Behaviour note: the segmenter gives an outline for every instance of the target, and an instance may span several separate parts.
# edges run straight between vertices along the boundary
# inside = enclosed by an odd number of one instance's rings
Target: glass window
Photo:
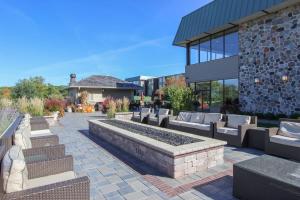
[[[239,44],[238,40],[239,40],[238,36],[238,32],[232,32],[234,33],[230,33],[226,35],[225,36],[225,57],[229,57],[231,56],[238,55],[239,51]]]
[[[229,79],[224,81],[224,89],[225,97],[224,97],[226,102],[232,102],[237,100],[239,95],[238,92],[239,94],[238,87],[238,79]]]
[[[212,39],[211,44],[211,50],[212,54],[211,55],[211,60],[220,59],[224,57],[224,41],[223,32],[221,35],[217,35]]]
[[[211,84],[211,108],[210,112],[220,112],[221,106],[222,108],[224,98],[223,93],[223,85],[224,81],[223,80],[219,80],[217,81],[212,81]]]
[[[210,42],[210,41],[207,37],[207,39],[201,42],[200,45],[200,62],[206,62],[211,60],[210,45],[211,47]]]
[[[199,63],[199,44],[198,42],[195,44],[191,44],[190,49],[190,64],[195,64]]]

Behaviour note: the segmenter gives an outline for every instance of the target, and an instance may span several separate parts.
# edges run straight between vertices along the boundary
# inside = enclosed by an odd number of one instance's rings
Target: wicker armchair
[[[234,115],[233,115],[227,115],[226,118],[226,122],[222,122],[214,125],[214,138],[222,140],[227,141],[228,144],[231,145],[238,147],[244,147],[247,142],[246,134],[248,129],[256,128],[257,126],[257,117],[255,116]]]
[[[133,121],[138,122],[147,122],[148,118],[149,114],[150,116],[151,108],[142,108],[140,112],[133,112],[132,119]]]
[[[147,122],[151,125],[158,126],[166,127],[167,123],[167,119],[169,116],[169,109],[165,109],[161,108],[161,110],[160,108],[157,114],[151,113],[148,118]]]
[[[73,171],[73,156],[64,156],[64,157],[39,161],[32,161],[26,162],[27,173],[27,177],[24,179],[28,181],[27,182],[22,191],[20,191],[9,193],[5,193],[1,187],[1,193],[2,199],[18,199],[22,200],[26,199],[30,200],[35,199],[46,199],[53,200],[51,199],[65,200],[69,199],[88,200],[90,196],[89,188],[89,181],[88,177],[84,177],[76,178]],[[3,180],[1,176],[1,183]],[[48,185],[47,183],[53,183]]]
[[[299,134],[298,138],[294,137],[288,137],[283,133],[282,132],[282,124],[285,122],[291,122],[297,125],[298,123],[299,129],[300,127],[300,120],[292,119],[280,119],[280,128],[269,128],[265,140],[265,151],[266,153],[286,158],[293,160],[300,161],[300,137],[299,139],[300,133],[300,129],[298,134]]]
[[[49,129],[49,125],[45,118],[43,117],[34,117],[30,118],[30,121],[31,131],[44,130],[45,130]]]

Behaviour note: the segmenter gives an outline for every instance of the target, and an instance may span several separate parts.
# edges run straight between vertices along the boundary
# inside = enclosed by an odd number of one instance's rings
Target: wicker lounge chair
[[[166,121],[169,115],[169,109],[165,109],[161,108],[161,110],[160,108],[157,114],[151,113],[148,118],[148,124],[156,126],[163,126],[165,127],[167,122]]]
[[[31,131],[31,127],[29,122],[28,122],[25,117],[24,119],[22,119],[19,126],[15,133],[14,140],[18,139],[16,137],[20,138],[19,139],[19,141],[21,137],[23,142],[24,141],[31,140],[27,142],[29,143],[32,142],[32,146],[37,147],[46,146],[55,145],[59,144],[59,137],[48,130],[44,130],[44,132],[34,133]],[[17,144],[21,146],[23,145],[19,144]]]
[[[255,116],[235,115],[233,114],[230,114],[226,115],[226,123],[215,124],[214,129],[214,138],[226,141],[230,145],[241,147],[245,145],[247,141],[246,140],[246,133],[248,129],[252,129],[257,127],[257,117]]]
[[[150,114],[151,110],[151,108],[142,108],[140,112],[133,112],[132,120],[136,122],[147,122],[147,119]]]
[[[266,153],[271,154],[282,157],[298,161],[300,161],[300,120],[285,119],[281,119],[280,122],[280,127],[278,128],[271,128],[268,130],[268,134],[266,134],[265,145],[265,149]]]
[[[54,134],[50,131],[48,122],[46,121],[44,117],[31,117],[27,114],[26,113],[23,120],[22,120],[26,127],[28,127],[30,131],[30,136],[33,137],[46,136],[50,136]]]
[[[214,125],[216,123],[221,123],[222,118],[222,114],[218,113],[210,113],[188,112],[180,112],[178,116],[177,117],[171,116],[168,119],[167,124],[167,128],[168,128],[194,134],[198,135],[212,138],[213,137]]]
[[[3,176],[1,176],[1,186],[0,199],[20,199],[24,200],[45,199],[65,199],[78,199],[89,200],[89,181],[88,177],[83,177],[77,178],[73,170],[73,160],[72,156],[66,156],[61,158],[38,161],[31,161],[29,162],[25,161],[26,157],[22,155],[21,147],[14,146],[5,153],[1,152],[1,171]]]

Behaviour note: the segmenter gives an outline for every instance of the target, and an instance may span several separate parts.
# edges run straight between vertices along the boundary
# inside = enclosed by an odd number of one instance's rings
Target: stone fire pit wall
[[[179,146],[174,146],[154,140],[150,138],[132,133],[122,129],[116,128],[106,124],[102,123],[98,120],[91,120],[89,123],[89,133],[102,139],[123,150],[133,156],[141,160],[165,174],[171,177],[176,178],[182,177],[186,175],[205,170],[207,169],[223,163],[224,148],[225,142],[209,138],[205,141]],[[203,140],[205,137],[198,136],[194,136]],[[176,151],[176,149],[188,149],[186,152],[184,150]],[[195,146],[199,146],[198,151]],[[180,148],[184,146],[186,148]],[[192,147],[189,149],[188,146]]]

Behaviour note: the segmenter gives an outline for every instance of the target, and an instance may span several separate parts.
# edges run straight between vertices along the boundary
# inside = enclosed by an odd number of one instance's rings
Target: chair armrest
[[[47,160],[29,163],[26,163],[27,168],[28,172],[28,178],[30,179],[47,176],[65,172],[69,171],[73,171],[73,157],[70,155],[60,158],[51,160]]]
[[[267,133],[268,137],[270,137],[276,135],[277,135],[277,134],[279,130],[280,129],[275,127],[273,128],[269,128],[267,129]]]
[[[59,137],[56,135],[52,135],[48,136],[32,137],[30,138],[32,145],[32,147],[39,147],[55,145],[59,144]]]
[[[217,122],[213,123],[216,128],[226,127],[225,126],[226,122],[222,121]]]
[[[34,200],[47,199],[64,200],[68,199],[81,200],[89,200],[90,198],[90,182],[87,176],[83,177],[57,183],[39,187],[34,188],[17,192],[9,193],[4,195],[3,200]]]
[[[65,145],[61,144],[59,145],[44,147],[34,148],[28,149],[24,149],[23,152],[25,158],[27,157],[39,155],[46,155],[47,159],[53,159],[63,157],[65,156]]]
[[[250,129],[257,128],[257,125],[255,124],[247,124],[243,125],[239,125],[238,128],[238,135],[240,136],[241,142],[242,144],[244,141],[244,139],[249,128]]]

